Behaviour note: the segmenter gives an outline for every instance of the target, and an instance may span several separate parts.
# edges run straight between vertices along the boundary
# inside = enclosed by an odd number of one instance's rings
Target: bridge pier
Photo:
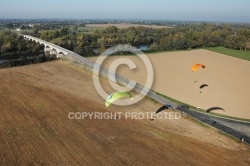
[[[55,49],[51,49],[53,50],[50,50],[50,57],[57,58],[57,51]]]
[[[45,46],[44,49],[45,56],[50,56],[50,53],[51,49],[47,46]]]

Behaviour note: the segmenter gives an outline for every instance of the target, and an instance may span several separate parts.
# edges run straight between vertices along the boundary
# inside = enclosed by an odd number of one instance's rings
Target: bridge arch
[[[57,50],[54,48],[53,47],[50,51],[50,57],[57,58]]]
[[[66,55],[62,52],[59,52],[57,56],[57,58],[61,58],[65,56]]]
[[[45,45],[39,41],[35,41],[39,44],[41,45]]]

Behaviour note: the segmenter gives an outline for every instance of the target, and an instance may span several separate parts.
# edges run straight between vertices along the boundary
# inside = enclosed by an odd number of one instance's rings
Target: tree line
[[[130,43],[131,45],[146,44],[150,44],[150,51],[164,51],[173,50],[190,49],[206,47],[224,46],[231,49],[248,50],[250,49],[250,26],[246,25],[212,24],[203,23],[201,24],[193,24],[183,25],[171,28],[157,28],[157,29],[145,27],[131,27],[124,29],[119,29],[115,26],[111,26],[104,29],[96,29],[88,33],[80,31],[76,25],[72,27],[62,27],[56,30],[44,30],[31,34],[44,40],[48,41],[75,52],[83,56],[94,55],[93,48],[98,47],[100,52],[106,49],[107,47],[119,44],[126,44]]]
[[[250,26],[246,24],[221,24],[199,23],[186,24],[175,26],[171,28],[154,28],[138,26],[140,27],[131,27],[124,29],[118,29],[117,27],[113,26],[101,29],[95,29],[87,33],[81,30],[80,26],[85,26],[76,24],[72,25],[66,24],[42,24],[33,26],[30,35],[37,37],[55,44],[75,52],[83,56],[92,56],[96,54],[93,51],[94,48],[99,48],[99,53],[111,46],[119,44],[129,44],[134,45],[145,44],[150,45],[150,51],[159,51],[178,50],[199,48],[208,47],[223,46],[231,49],[246,50],[250,50]],[[1,57],[19,57],[24,54],[28,54],[43,51],[43,47],[40,45],[34,42],[27,41],[17,36],[17,34],[7,31],[0,34]]]

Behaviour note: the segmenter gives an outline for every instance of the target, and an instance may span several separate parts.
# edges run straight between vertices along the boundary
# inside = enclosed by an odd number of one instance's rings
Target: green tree
[[[63,28],[60,28],[59,32],[60,34],[60,36],[65,36],[69,34],[69,28],[65,27],[61,27]]]
[[[106,50],[106,47],[104,42],[102,42],[100,47],[98,51],[99,53],[100,54]]]

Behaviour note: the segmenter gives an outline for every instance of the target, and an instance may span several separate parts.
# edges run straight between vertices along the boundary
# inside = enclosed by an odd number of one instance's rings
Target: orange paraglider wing
[[[192,72],[196,71],[198,68],[202,67],[204,70],[205,66],[206,65],[200,64],[196,64],[192,66]]]

